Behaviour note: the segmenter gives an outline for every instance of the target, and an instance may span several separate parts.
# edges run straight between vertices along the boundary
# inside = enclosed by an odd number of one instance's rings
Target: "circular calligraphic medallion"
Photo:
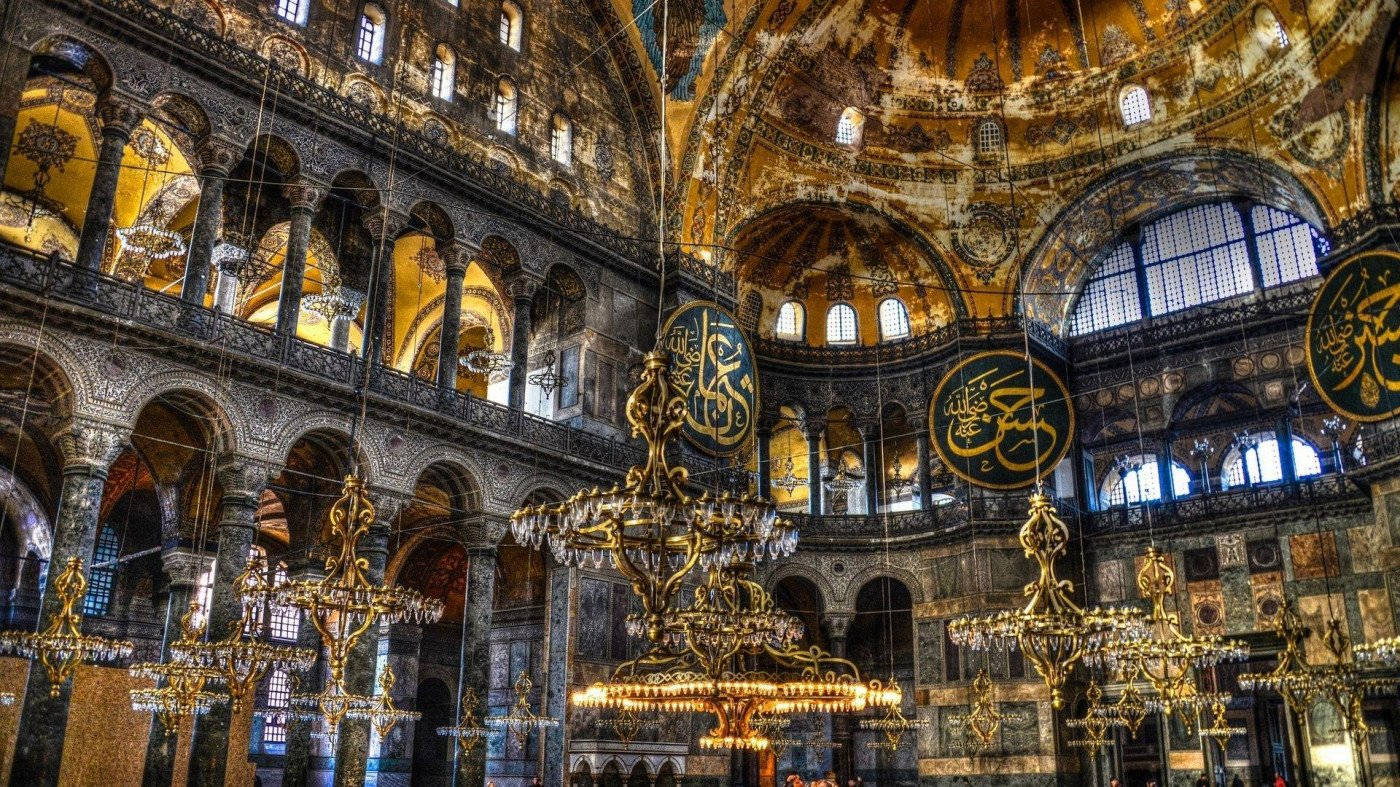
[[[1309,313],[1306,328],[1306,357],[1309,374],[1319,395],[1335,411],[1356,421],[1375,422],[1400,414],[1400,254],[1386,251],[1367,251],[1348,258],[1330,272],[1317,293]]]
[[[937,386],[929,412],[929,431],[938,457],[951,472],[977,486],[996,489],[1012,489],[1027,486],[1052,471],[1065,455],[1074,433],[1074,413],[1067,388],[1061,378],[1043,363],[1035,359],[1032,371],[1023,354],[1006,351],[995,351],[976,354],[953,367]]]
[[[753,433],[759,405],[757,372],[750,345],[733,316],[716,304],[705,301],[693,301],[680,306],[667,320],[662,333],[663,347],[670,352],[670,378],[673,386],[686,402],[686,419],[681,431],[687,440],[699,450],[714,456],[729,456],[748,448]]]

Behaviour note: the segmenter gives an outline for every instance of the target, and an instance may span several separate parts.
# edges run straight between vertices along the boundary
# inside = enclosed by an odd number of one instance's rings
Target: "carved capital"
[[[800,426],[803,433],[809,440],[820,439],[821,435],[825,432],[827,425],[827,419],[823,416],[808,416],[800,421]]]
[[[325,190],[315,185],[305,181],[300,181],[284,185],[283,193],[294,211],[314,212],[325,195]]]
[[[63,457],[65,469],[84,469],[91,472],[104,473],[123,448],[130,433],[128,428],[94,420],[74,418],[62,427],[53,437]]]
[[[384,209],[366,214],[362,219],[362,225],[369,233],[373,241],[377,243],[382,240],[388,243],[399,235],[408,224],[407,217]]]
[[[273,474],[271,466],[258,460],[243,456],[230,454],[219,458],[215,468],[215,474],[225,497],[234,496],[250,497],[255,501],[261,496]]]
[[[455,242],[438,248],[437,253],[443,261],[446,273],[449,278],[454,276],[464,278],[468,267],[475,253],[468,247]]]
[[[144,108],[137,101],[121,96],[113,95],[108,97],[99,104],[96,111],[104,134],[115,133],[125,138],[129,138],[144,117]]]
[[[537,292],[543,284],[542,276],[519,269],[504,277],[505,288],[509,297],[518,301],[523,300],[532,300]]]
[[[412,502],[412,496],[396,490],[379,488],[370,490],[371,501],[375,508],[375,524],[381,526],[388,527],[401,511]]]
[[[181,587],[192,587],[198,584],[201,577],[214,562],[213,557],[204,555],[182,548],[176,548],[161,552],[162,567],[172,586]]]
[[[844,612],[828,612],[823,614],[822,621],[830,637],[834,639],[844,639],[847,635],[851,624],[855,617],[854,613]]]
[[[227,176],[242,158],[243,146],[217,136],[211,136],[200,141],[196,150],[201,174],[223,177]]]

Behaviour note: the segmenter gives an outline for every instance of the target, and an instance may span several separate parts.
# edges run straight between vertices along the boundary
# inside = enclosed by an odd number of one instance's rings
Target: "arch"
[[[1257,42],[1265,51],[1280,51],[1288,48],[1291,44],[1290,36],[1277,14],[1266,3],[1260,3],[1254,10],[1252,18],[1254,29],[1254,35]]]
[[[278,34],[274,34],[265,38],[259,48],[260,54],[275,65],[280,68],[301,76],[309,76],[310,72],[311,59],[304,46],[288,37]]]
[[[879,302],[878,309],[878,321],[881,341],[888,341],[910,337],[911,332],[909,316],[907,309],[901,300],[896,296],[890,296]]]
[[[532,497],[555,500],[564,500],[574,493],[570,489],[579,484],[569,482],[556,478],[538,474],[534,474],[523,479],[513,486],[503,499],[514,510],[520,508]]]
[[[858,147],[861,141],[863,128],[865,119],[863,114],[854,107],[847,106],[841,113],[838,119],[834,137],[837,144],[852,147]]]
[[[278,134],[261,134],[249,143],[245,155],[275,169],[277,175],[284,183],[298,177],[302,170],[300,158],[293,144]]]
[[[924,587],[918,575],[907,569],[892,565],[873,565],[865,568],[851,577],[845,584],[844,593],[839,608],[844,609],[854,609],[860,589],[874,581],[883,578],[894,580],[900,583],[909,591],[912,603],[916,605],[923,603],[926,597]]]
[[[446,469],[451,486],[462,494],[475,496],[479,507],[485,488],[481,480],[487,476],[482,467],[466,452],[455,446],[444,444],[437,444],[425,448],[405,463],[406,470],[405,478],[419,482],[429,471],[437,469]]]
[[[434,50],[429,83],[429,89],[432,96],[441,100],[451,102],[454,96],[457,57],[454,49],[448,43],[438,43]]]
[[[36,326],[0,322],[0,363],[30,368],[33,388],[46,394],[58,406],[55,415],[62,417],[87,410],[90,402],[89,387],[84,374],[90,362],[81,360],[76,352],[58,340],[52,332],[40,333]]]
[[[453,740],[436,734],[437,727],[451,725],[455,722],[454,700],[445,682],[435,677],[420,678],[414,694],[416,710],[423,715],[414,728],[413,754],[411,767],[410,784],[419,787],[444,784],[451,781],[450,750],[456,746]]]
[[[335,443],[320,439],[330,436],[347,446],[352,445],[347,427],[347,417],[343,414],[331,411],[312,411],[290,416],[286,423],[279,426],[269,442],[270,446],[269,455],[283,461],[299,441],[310,437],[331,446]],[[331,451],[359,466],[365,484],[373,484],[385,476],[383,458],[373,446],[376,441],[364,439],[357,442],[357,455],[352,461],[349,453],[337,447]]]
[[[184,94],[175,92],[166,92],[158,95],[151,103],[153,117],[159,117],[164,120],[168,131],[173,131],[191,141],[205,139],[211,132],[212,126],[203,105],[196,99]]]
[[[1014,310],[1064,336],[1078,295],[1103,256],[1111,252],[1113,242],[1124,228],[1197,203],[1242,197],[1288,210],[1322,229],[1334,224],[1316,195],[1293,174],[1273,162],[1232,151],[1203,148],[1194,148],[1122,165],[1088,185],[1077,198],[1061,209],[1032,247],[1021,270]]]
[[[522,45],[524,22],[524,15],[520,5],[512,0],[505,0],[500,5],[501,12],[499,30],[499,39],[500,43],[518,52],[522,50]]]
[[[384,52],[387,24],[387,16],[385,11],[378,3],[368,2],[361,6],[356,27],[354,53],[359,59],[376,65],[382,63]]]
[[[1004,128],[998,119],[991,117],[985,117],[975,123],[973,130],[972,141],[975,154],[980,157],[993,156],[1003,153],[1006,143],[1006,136]]]
[[[411,228],[419,229],[432,236],[439,247],[454,242],[455,236],[455,230],[451,218],[445,209],[437,203],[429,200],[420,200],[411,207],[409,213]]]
[[[818,599],[824,612],[829,612],[843,597],[825,571],[817,570],[815,566],[794,560],[787,560],[766,577],[765,585],[770,594],[776,591],[779,583],[793,578],[812,584],[817,592]]]
[[[71,35],[65,34],[55,34],[38,41],[29,48],[35,57],[48,58],[64,64],[74,72],[80,74],[90,80],[96,93],[100,95],[106,94],[112,87],[115,82],[114,72],[107,58],[94,46]]]
[[[496,85],[493,112],[496,131],[509,136],[515,136],[518,129],[518,114],[519,102],[515,82],[509,77],[502,76]]]
[[[826,317],[826,343],[830,345],[855,345],[860,343],[860,336],[858,326],[858,316],[854,306],[847,302],[842,301],[829,305]]]
[[[1135,84],[1130,84],[1121,89],[1118,98],[1118,110],[1124,127],[1134,127],[1145,123],[1151,120],[1153,115],[1150,97],[1145,87]]]
[[[627,783],[627,787],[651,787],[652,783],[651,774],[649,764],[645,758],[639,758],[635,763],[631,769]]]
[[[800,301],[790,299],[784,302],[779,308],[777,317],[775,321],[775,334],[778,338],[792,340],[801,340],[805,334],[806,326],[806,309]]]
[[[217,454],[236,452],[249,443],[249,428],[241,412],[234,404],[237,400],[230,390],[212,381],[208,376],[195,370],[175,369],[160,374],[139,376],[134,386],[129,389],[122,407],[126,423],[132,426],[145,406],[159,399],[172,400],[191,409],[208,424],[210,445]]]

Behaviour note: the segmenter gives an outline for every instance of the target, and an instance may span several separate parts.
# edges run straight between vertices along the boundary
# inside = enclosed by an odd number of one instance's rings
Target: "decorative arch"
[[[281,462],[300,439],[317,432],[334,434],[344,439],[346,444],[358,449],[358,461],[363,471],[363,480],[368,485],[373,485],[386,476],[384,458],[373,440],[364,439],[352,444],[347,427],[347,417],[343,414],[330,411],[312,411],[289,418],[287,422],[279,426],[270,441],[270,456]]]
[[[882,578],[895,580],[903,584],[910,593],[912,604],[917,605],[925,601],[925,589],[917,574],[904,568],[892,565],[876,565],[865,567],[866,568],[851,577],[844,585],[840,608],[853,610],[859,591],[872,581]]]
[[[416,483],[434,465],[443,465],[450,469],[460,484],[462,493],[475,496],[479,506],[482,501],[485,489],[481,479],[488,477],[478,463],[466,452],[454,446],[443,444],[426,447],[406,463],[406,478]]]
[[[157,398],[170,398],[189,405],[207,422],[211,449],[220,454],[238,451],[249,443],[249,427],[242,413],[233,402],[238,401],[230,390],[211,381],[208,376],[195,370],[175,369],[160,374],[139,376],[136,383],[128,392],[122,406],[124,423],[134,426],[142,410]]]
[[[1232,151],[1196,148],[1122,165],[1089,185],[1079,198],[1061,210],[1034,245],[1022,268],[1015,309],[1063,336],[1079,294],[1101,258],[1109,252],[1120,233],[1128,227],[1198,202],[1245,198],[1283,208],[1322,228],[1334,225],[1326,205],[1298,178],[1275,163]]]
[[[27,355],[36,355],[43,375],[36,377],[36,383],[47,387],[57,395],[66,412],[60,414],[96,412],[100,407],[94,402],[93,385],[90,376],[94,371],[89,369],[91,361],[86,355],[80,356],[78,351],[62,342],[51,332],[41,333],[35,325],[29,324],[0,322],[0,347],[11,345],[23,351]]]
[[[52,34],[35,41],[29,48],[34,55],[44,55],[64,61],[92,81],[95,91],[98,95],[105,95],[115,84],[115,74],[108,59],[97,46],[77,36],[65,32]]]
[[[443,207],[435,202],[428,200],[421,200],[412,206],[409,213],[412,220],[433,237],[434,241],[439,245],[453,242],[455,237],[455,230],[451,218]]]
[[[840,593],[825,571],[817,570],[818,567],[793,560],[788,560],[766,577],[764,584],[770,595],[775,591],[779,583],[788,578],[796,578],[811,583],[817,591],[819,601],[824,612],[832,611],[833,602],[844,597],[844,587]]]

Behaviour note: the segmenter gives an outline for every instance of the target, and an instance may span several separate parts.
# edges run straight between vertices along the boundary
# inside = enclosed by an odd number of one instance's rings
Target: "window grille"
[[[787,339],[801,339],[803,334],[803,307],[795,301],[788,301],[781,305],[778,313],[775,328],[775,332],[779,337]]]
[[[908,312],[902,302],[896,298],[887,298],[880,304],[878,313],[882,340],[888,340],[908,337],[911,331]]]
[[[827,318],[827,344],[854,344],[857,340],[857,318],[854,308],[848,304],[838,303],[829,308]]]
[[[377,64],[382,61],[383,53],[385,18],[383,12],[377,6],[367,5],[360,16],[356,46],[356,54],[360,59]]]
[[[120,543],[115,530],[110,526],[103,526],[96,542],[88,578],[88,587],[83,604],[83,615],[105,615],[109,611],[116,572],[115,561],[120,557]]]
[[[1081,335],[1138,321],[1142,316],[1134,256],[1131,244],[1123,243],[1116,247],[1092,277],[1078,302],[1071,325],[1071,335]]]
[[[1318,233],[1298,216],[1264,205],[1256,205],[1251,211],[1257,242],[1261,272],[1264,286],[1270,287],[1319,275],[1317,260]]]
[[[1120,96],[1119,105],[1124,125],[1130,127],[1146,122],[1151,119],[1151,109],[1149,96],[1145,88],[1135,85],[1125,89]]]
[[[310,0],[276,0],[274,8],[275,14],[283,20],[303,27],[308,22]]]

